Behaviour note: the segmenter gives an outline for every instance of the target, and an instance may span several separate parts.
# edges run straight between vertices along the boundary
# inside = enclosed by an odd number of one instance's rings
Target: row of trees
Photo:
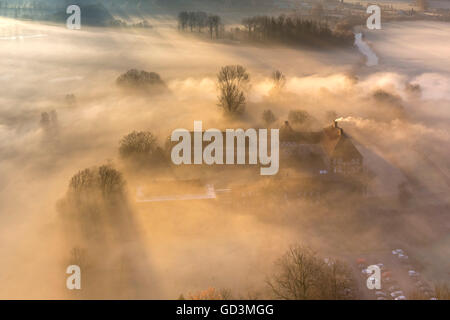
[[[229,65],[221,68],[221,69],[217,76],[217,84],[219,93],[218,96],[218,104],[224,111],[227,115],[236,115],[241,114],[244,112],[246,104],[246,94],[250,87],[250,76],[245,67],[238,65]],[[285,85],[286,79],[283,73],[277,70],[272,74],[273,86],[272,93],[277,94],[280,92]]]
[[[124,89],[136,91],[143,93],[162,93],[168,91],[167,85],[158,73],[143,71],[145,70],[130,69],[125,73],[120,75],[116,80],[116,84],[120,87]]]
[[[218,105],[226,115],[234,117],[242,114],[245,110],[247,99],[247,93],[250,87],[250,76],[246,68],[240,65],[229,65],[221,68],[217,76],[218,100]],[[134,166],[143,167],[150,165],[158,167],[165,166],[168,162],[166,150],[158,145],[156,137],[151,132],[145,131],[138,132],[134,131],[123,137],[120,142],[119,153],[122,159],[132,163]],[[147,86],[160,85],[160,78],[157,74],[134,70],[131,70],[117,78],[117,83],[122,86],[138,87],[143,86],[147,89]],[[288,119],[291,124],[298,125],[303,125],[311,119],[310,115],[306,111],[300,110],[294,110],[289,113]],[[281,71],[275,70],[272,75],[273,87],[270,94],[279,94],[286,84],[286,77]],[[262,112],[262,119],[269,128],[278,119],[272,111],[267,109]]]
[[[54,133],[58,126],[58,122],[57,111],[53,110],[49,112],[45,112],[41,113],[40,125],[43,130],[46,131],[50,131]]]
[[[247,18],[242,21],[247,31],[249,39],[257,41],[273,41],[290,44],[318,44],[323,43],[339,45],[352,45],[354,40],[353,33],[349,30],[332,30],[328,24],[323,22],[310,20],[305,20],[299,17],[292,17],[281,15],[277,17],[263,16],[259,16]]]
[[[286,300],[340,300],[359,299],[360,296],[352,270],[345,262],[338,260],[322,258],[309,248],[301,245],[295,245],[290,248],[276,263],[274,274],[268,278],[267,283],[269,290],[267,296],[262,296],[256,293],[242,298],[254,300],[272,298]],[[236,299],[229,290],[209,288],[209,289],[192,294],[188,294],[186,298],[182,295],[177,299],[182,300],[188,299],[191,300],[231,300]],[[436,284],[432,290],[433,296],[440,300],[450,300],[450,287],[446,282]],[[413,300],[429,300],[429,297],[419,290],[408,291],[408,299]]]
[[[355,280],[349,266],[343,261],[322,258],[309,248],[299,245],[295,245],[290,248],[276,263],[274,274],[267,281],[268,293],[261,296],[256,293],[249,294],[245,299],[261,299],[272,298],[286,300],[339,300],[358,299],[358,294]],[[186,299],[195,300],[228,300],[235,299],[229,290],[217,290],[213,288],[208,289],[194,294],[188,294],[186,298],[182,295],[177,299],[182,300]]]
[[[245,67],[238,65],[229,65],[221,68],[217,76],[218,100],[218,105],[223,111],[225,115],[233,117],[241,115],[244,113],[247,102],[247,94],[250,87],[250,75]],[[168,163],[167,154],[167,150],[159,146],[156,138],[151,132],[145,131],[138,132],[134,131],[123,137],[120,142],[119,153],[122,159],[131,162],[139,167],[144,167],[148,165],[160,167]],[[117,78],[117,83],[122,86],[141,87],[160,85],[160,78],[158,74],[135,70],[131,70]],[[270,94],[278,95],[286,85],[286,77],[281,71],[277,70],[272,73],[273,87]],[[312,118],[306,111],[300,110],[291,110],[288,116],[289,122],[295,125],[303,125]],[[275,123],[277,118],[271,110],[263,110],[262,117],[263,122],[269,127]]]
[[[205,12],[201,11],[191,12],[185,11],[181,11],[178,16],[178,28],[183,31],[186,31],[188,28],[191,32],[195,31],[202,32],[206,27],[210,34],[211,40],[215,34],[215,38],[219,38],[219,30],[221,22],[220,16],[216,15],[209,15]]]
[[[218,96],[218,104],[227,115],[236,116],[241,114],[244,112],[247,100],[246,94],[250,86],[250,76],[246,69],[240,65],[231,65],[222,67],[217,77],[217,81],[219,93]],[[312,119],[310,115],[305,110],[293,110],[289,112],[288,119],[290,123],[297,125],[304,125]],[[273,72],[272,77],[273,86],[270,92],[273,95],[278,95],[286,85],[286,77],[281,71],[277,70]],[[262,114],[262,119],[267,126],[271,126],[277,119],[271,110],[264,110]]]

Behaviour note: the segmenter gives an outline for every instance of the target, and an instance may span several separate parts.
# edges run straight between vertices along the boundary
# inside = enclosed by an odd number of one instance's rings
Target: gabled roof
[[[299,132],[292,129],[292,128],[287,121],[284,126],[280,130],[280,142],[294,142],[298,144],[312,144],[321,145],[325,152],[329,158],[342,158],[345,160],[358,159],[362,159],[362,156],[350,139],[344,132],[342,128],[338,127],[336,123],[323,129],[322,131],[316,132]]]
[[[328,127],[323,130],[322,138],[321,142],[326,152],[330,158],[342,158],[345,160],[358,159],[362,159],[362,155],[360,153],[354,145],[349,137],[344,132],[342,128],[339,128],[336,123],[335,125]]]
[[[329,155],[330,157],[337,158],[342,158],[345,160],[357,159],[361,159],[363,158],[361,154],[348,137],[344,134],[339,140],[335,146],[334,150]]]

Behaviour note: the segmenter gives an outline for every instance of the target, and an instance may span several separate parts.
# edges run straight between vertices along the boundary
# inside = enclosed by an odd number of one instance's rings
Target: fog
[[[125,245],[110,240],[105,265],[112,268],[115,254],[124,253],[139,275],[142,291],[133,290],[131,281],[114,288],[105,286],[89,297],[138,298],[172,298],[213,287],[230,289],[236,297],[266,296],[265,280],[271,273],[274,261],[293,243],[305,243],[330,256],[344,257],[369,249],[391,249],[392,243],[416,246],[417,255],[430,255],[424,270],[432,280],[445,277],[450,252],[448,213],[440,210],[448,201],[450,174],[449,157],[450,83],[450,45],[444,40],[450,32],[448,23],[400,23],[383,25],[383,30],[368,32],[365,39],[379,58],[379,65],[369,67],[357,48],[316,51],[311,49],[248,46],[244,44],[208,41],[178,33],[168,17],[152,17],[154,28],[149,30],[88,28],[72,31],[60,26],[0,18],[0,277],[0,298],[77,298],[65,288],[66,272],[74,242],[89,249],[93,242],[77,241],[76,227],[62,226],[58,202],[65,199],[71,177],[82,169],[109,164],[122,172],[127,184],[127,215],[133,222],[126,228],[119,224],[103,231],[114,239],[114,232],[131,234]],[[304,109],[317,120],[316,128],[328,125],[327,111],[336,111],[341,127],[353,138],[375,178],[368,194],[374,199],[372,214],[391,210],[399,216],[371,224],[359,213],[369,210],[345,197],[337,198],[335,206],[267,198],[236,202],[231,206],[217,204],[213,201],[183,202],[153,205],[136,204],[136,188],[144,183],[157,188],[159,180],[199,179],[227,186],[254,181],[255,190],[266,182],[260,180],[256,170],[241,174],[219,173],[209,170],[181,168],[175,174],[156,169],[143,173],[124,164],[118,157],[119,140],[132,131],[152,131],[162,146],[175,128],[193,130],[193,120],[202,120],[204,128],[262,127],[261,113],[269,107],[282,125],[290,110]],[[216,75],[223,65],[238,64],[246,67],[252,78],[246,114],[237,120],[225,117],[217,105]],[[152,95],[130,94],[120,89],[115,82],[118,76],[132,68],[157,72],[167,84],[170,92]],[[416,201],[433,201],[441,221],[420,215],[420,206],[406,210],[395,204],[382,204],[382,200],[397,198],[398,183],[409,182]],[[271,73],[278,69],[285,73],[287,81],[283,95],[271,96]],[[57,121],[50,131],[40,125],[41,113],[57,111]],[[159,187],[161,194],[176,192],[176,187]],[[76,103],[68,103],[67,94],[75,95]],[[375,94],[378,89],[388,94],[381,98]],[[90,253],[105,249],[100,245]]]

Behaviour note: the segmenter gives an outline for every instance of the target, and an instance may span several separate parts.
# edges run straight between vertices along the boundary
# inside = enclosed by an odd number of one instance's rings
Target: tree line
[[[266,288],[269,290],[263,290],[259,292],[249,292],[247,296],[233,296],[230,290],[210,288],[196,293],[190,293],[185,297],[182,293],[178,299],[182,300],[223,300],[244,299],[257,300],[271,298],[283,300],[355,300],[360,298],[360,294],[357,288],[355,279],[351,269],[347,263],[340,260],[323,258],[311,249],[300,244],[297,244],[289,248],[285,254],[276,261],[273,275],[266,280]]]
[[[242,24],[245,26],[249,39],[257,41],[273,41],[291,44],[317,44],[322,43],[342,45],[352,45],[354,40],[353,33],[348,29],[337,28],[333,30],[327,23],[319,21],[309,20],[303,19],[299,17],[292,17],[281,15],[277,17],[273,16],[258,16],[243,19]]]
[[[214,34],[216,38],[219,38],[219,30],[221,22],[220,16],[207,14],[208,13],[201,11],[191,12],[185,11],[181,11],[178,16],[178,28],[183,31],[190,30],[190,32],[195,32],[193,31],[202,32],[206,27],[210,34],[212,40]]]

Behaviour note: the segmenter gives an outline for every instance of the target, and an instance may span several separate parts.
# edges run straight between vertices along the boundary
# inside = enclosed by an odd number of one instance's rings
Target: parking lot
[[[404,249],[400,248],[394,248],[389,252],[379,252],[372,254],[365,254],[358,257],[354,263],[354,268],[359,274],[360,291],[363,299],[378,300],[406,300],[420,297],[423,299],[435,299],[432,284],[428,283],[419,271],[420,267],[415,265],[412,259]],[[367,288],[367,279],[371,276],[371,272],[366,268],[371,265],[379,265],[381,272],[381,289],[371,289]]]

